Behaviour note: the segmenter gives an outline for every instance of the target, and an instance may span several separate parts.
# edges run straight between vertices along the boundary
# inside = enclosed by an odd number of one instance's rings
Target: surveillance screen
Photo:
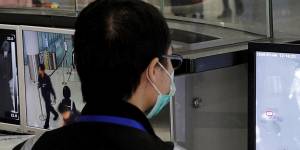
[[[20,121],[19,114],[19,108],[18,85],[17,73],[16,48],[16,31],[14,30],[8,30],[0,29],[0,102],[1,100],[0,109],[0,122],[5,123],[15,124],[19,124],[19,119]]]
[[[300,54],[265,52],[256,52],[256,150],[300,150]]]
[[[74,57],[72,39],[72,35],[68,34],[54,33],[30,31],[23,31],[24,54],[26,93],[27,124],[29,127],[45,129],[54,129],[73,123],[77,121],[81,111],[85,105],[82,98],[80,81],[74,63]]]

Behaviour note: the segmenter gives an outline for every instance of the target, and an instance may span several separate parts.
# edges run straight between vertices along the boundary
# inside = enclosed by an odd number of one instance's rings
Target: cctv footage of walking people
[[[6,123],[19,124],[20,120],[19,106],[18,87],[17,71],[16,56],[16,31],[14,30],[8,30],[0,29],[0,104],[0,121]]]
[[[293,150],[300,149],[300,77],[300,54],[267,52],[257,52],[256,55],[256,150]]]
[[[67,34],[29,31],[23,31],[24,55],[24,65],[26,94],[27,124],[30,127],[36,128],[53,129],[75,122],[78,120],[80,113],[85,104],[84,104],[81,92],[81,86],[74,62],[74,57],[72,39],[72,35]]]

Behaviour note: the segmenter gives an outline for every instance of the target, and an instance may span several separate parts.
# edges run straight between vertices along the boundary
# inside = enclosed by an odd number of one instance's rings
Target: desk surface
[[[10,150],[12,149],[17,145],[30,138],[34,136],[35,135],[0,135],[0,150]]]

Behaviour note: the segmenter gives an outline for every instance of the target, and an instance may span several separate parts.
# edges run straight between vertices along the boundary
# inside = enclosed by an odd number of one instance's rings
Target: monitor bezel
[[[248,149],[251,150],[256,150],[256,52],[268,52],[283,53],[287,53],[300,54],[300,45],[298,44],[277,43],[260,43],[250,42],[248,45],[248,53],[249,59],[248,66],[249,64],[248,85]]]
[[[23,116],[21,120],[23,132],[25,133],[32,134],[41,134],[47,131],[49,131],[49,129],[38,128],[36,127],[32,127],[27,124],[27,113],[26,96],[25,79],[24,60],[24,52],[23,33],[24,31],[28,31],[45,32],[53,33],[66,34],[74,35],[75,31],[74,29],[62,28],[41,27],[39,26],[29,26],[21,25],[20,28],[19,32],[20,38],[19,42],[21,47],[19,57],[20,55],[20,59],[18,60],[19,64],[20,62],[19,67],[21,71],[21,72],[19,76],[20,80],[21,85],[22,93],[20,94],[23,100],[21,104],[22,106],[21,113],[22,111],[22,116]]]
[[[22,120],[21,122],[23,115],[22,117],[21,108],[21,102],[22,100],[20,96],[21,91],[20,86],[20,82],[19,78],[20,76],[19,63],[17,63],[17,77],[19,88],[18,86],[19,107],[19,115],[20,121],[19,119],[19,124],[14,124],[10,123],[0,122],[0,129],[6,131],[21,133],[22,133]],[[14,30],[16,33],[16,53],[17,55],[16,60],[18,61],[19,57],[19,53],[21,46],[20,48],[19,41],[19,37],[20,35],[18,34],[20,29],[19,30],[19,26],[16,25],[0,24],[0,29],[5,30]]]

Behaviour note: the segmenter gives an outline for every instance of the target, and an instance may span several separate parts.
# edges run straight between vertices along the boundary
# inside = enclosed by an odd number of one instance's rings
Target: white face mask
[[[149,81],[157,92],[158,92],[159,95],[157,96],[156,103],[150,112],[148,113],[147,118],[149,119],[153,118],[153,117],[158,115],[161,111],[171,100],[174,95],[175,95],[176,89],[174,81],[174,71],[170,74],[159,62],[159,64],[162,68],[167,74],[169,77],[171,81],[170,87],[170,91],[169,94],[162,94],[154,83],[148,78]]]

